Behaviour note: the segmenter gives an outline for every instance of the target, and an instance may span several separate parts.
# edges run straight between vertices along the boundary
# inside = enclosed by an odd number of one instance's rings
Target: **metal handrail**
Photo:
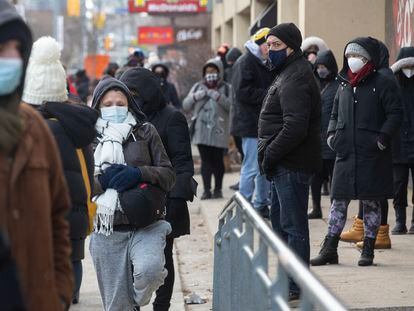
[[[320,310],[330,310],[341,311],[346,309],[321,283],[300,260],[273,231],[245,198],[238,191],[225,206],[219,217],[219,227],[215,237],[213,297],[213,311],[290,310],[288,299],[289,278],[292,278],[301,290],[300,310],[312,310],[316,307]],[[273,281],[268,272],[269,249],[277,256],[277,275]],[[254,232],[257,232],[259,241],[257,250],[253,250]]]

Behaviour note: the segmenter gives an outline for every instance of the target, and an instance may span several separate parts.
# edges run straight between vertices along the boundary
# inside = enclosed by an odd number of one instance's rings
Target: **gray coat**
[[[233,97],[233,93],[231,85],[223,81],[223,67],[221,61],[218,59],[212,59],[207,62],[203,69],[203,72],[207,65],[214,64],[219,70],[220,80],[216,90],[222,95],[216,101],[207,96],[200,100],[196,101],[194,97],[194,93],[203,89],[207,92],[208,89],[204,81],[197,82],[192,88],[183,102],[183,109],[188,112],[191,111],[193,114],[193,118],[196,118],[195,131],[192,140],[192,144],[196,145],[201,144],[221,148],[228,148],[229,130],[229,112]]]

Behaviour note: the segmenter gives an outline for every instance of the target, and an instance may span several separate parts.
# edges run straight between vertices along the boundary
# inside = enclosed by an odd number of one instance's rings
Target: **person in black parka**
[[[142,68],[134,68],[128,70],[120,77],[120,81],[124,82],[128,87],[133,95],[135,100],[141,107],[143,112],[147,115],[148,121],[152,123],[156,128],[161,138],[176,174],[176,182],[174,187],[168,194],[166,209],[167,211],[166,220],[172,225],[172,232],[167,238],[165,250],[166,266],[168,273],[163,286],[158,289],[154,305],[154,311],[168,310],[169,308],[173,290],[174,278],[174,266],[172,253],[174,238],[184,235],[190,234],[190,221],[188,209],[186,201],[192,201],[193,197],[196,192],[196,184],[193,178],[194,170],[188,126],[185,118],[179,111],[168,105],[160,87],[157,77],[149,70]]]
[[[395,193],[394,202],[394,206],[396,218],[396,225],[391,232],[394,234],[403,234],[407,232],[406,221],[406,209],[408,205],[407,198],[407,190],[409,174],[409,170],[411,170],[411,175],[414,176],[414,47],[403,47],[399,52],[396,63],[393,64],[391,68],[397,79],[400,87],[402,104],[404,115],[400,132],[393,142],[394,186]],[[411,223],[408,233],[414,234],[414,213],[413,211]],[[411,200],[414,202],[414,198]]]
[[[356,199],[362,200],[364,211],[364,241],[362,253],[358,265],[363,266],[373,265],[375,240],[380,225],[381,213],[380,200],[393,198],[393,190],[391,140],[398,131],[401,122],[402,112],[398,87],[388,76],[376,70],[380,67],[380,45],[377,39],[369,37],[361,37],[353,40],[346,45],[344,53],[344,66],[339,75],[341,83],[336,95],[333,109],[328,129],[328,144],[337,154],[333,178],[331,196],[333,200],[329,220],[328,232],[321,250],[318,256],[310,261],[312,265],[334,264],[338,262],[337,248],[340,235],[346,222],[347,208],[351,200]]]
[[[339,82],[337,78],[338,68],[334,55],[331,50],[329,50],[318,53],[315,63],[316,72],[323,83],[323,88],[321,91],[321,132],[322,154],[323,163],[322,164],[322,170],[313,177],[311,186],[312,194],[313,209],[308,215],[308,219],[315,219],[322,218],[321,201],[321,189],[322,185],[325,180],[332,181],[333,172],[335,160],[335,152],[330,149],[326,142],[328,127],[333,105],[333,103],[339,84]]]
[[[168,79],[169,73],[169,69],[167,65],[163,63],[157,63],[152,66],[152,72],[159,78],[160,82],[161,89],[167,101],[167,104],[169,104],[179,110],[182,109],[182,104],[178,96],[178,94],[175,85],[169,82]]]

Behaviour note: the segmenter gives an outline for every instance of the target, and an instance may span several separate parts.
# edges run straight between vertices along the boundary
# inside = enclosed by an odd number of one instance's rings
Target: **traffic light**
[[[67,0],[67,15],[70,17],[79,17],[80,15],[80,0]]]

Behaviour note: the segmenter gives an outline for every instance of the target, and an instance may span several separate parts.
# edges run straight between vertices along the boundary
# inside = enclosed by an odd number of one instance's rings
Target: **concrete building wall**
[[[343,49],[346,42],[355,37],[369,35],[385,41],[386,25],[386,2],[390,0],[277,0],[277,22],[293,22],[301,29],[303,37],[318,36],[324,39],[329,47],[333,50],[339,63],[342,57]],[[271,1],[263,0],[223,0],[221,4],[213,0],[213,33],[212,48],[216,49],[223,41],[240,48],[249,36],[249,28],[256,19]],[[233,36],[228,35],[229,27],[224,32],[222,26],[231,19]],[[217,36],[221,29],[221,39]],[[233,39],[228,41],[229,37]]]

